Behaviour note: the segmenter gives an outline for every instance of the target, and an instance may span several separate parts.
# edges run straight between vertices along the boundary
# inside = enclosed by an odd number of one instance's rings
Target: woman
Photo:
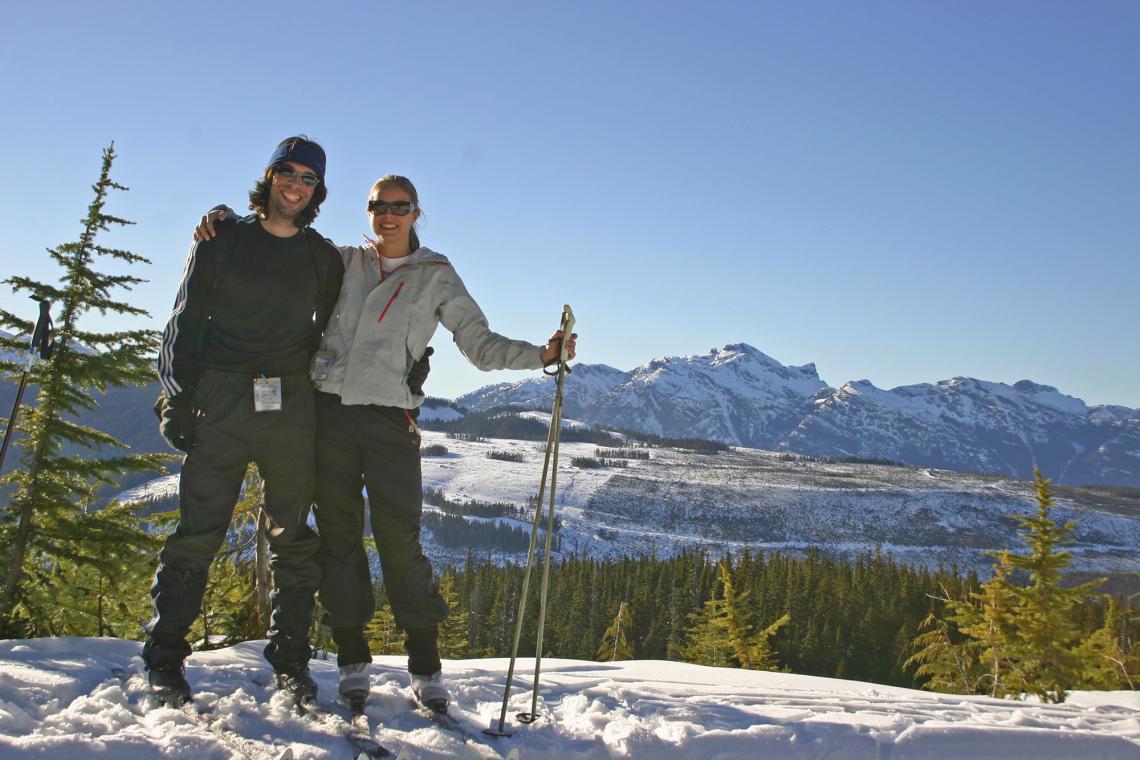
[[[419,452],[420,434],[414,420],[425,396],[408,386],[408,372],[423,355],[439,323],[451,331],[459,350],[479,369],[538,369],[558,361],[562,334],[556,331],[544,347],[492,333],[485,317],[446,257],[421,246],[414,227],[421,214],[418,193],[409,179],[390,174],[375,182],[366,205],[375,239],[365,246],[339,248],[346,268],[338,303],[314,360],[312,377],[317,390],[317,466],[316,517],[321,539],[320,558],[323,574],[320,594],[338,651],[341,694],[358,709],[368,693],[370,653],[363,629],[374,613],[374,596],[363,539],[364,513],[363,489],[367,489],[372,529],[394,618],[404,631],[413,691],[422,704],[434,710],[445,710],[451,696],[442,683],[436,628],[449,614],[420,543],[422,492]],[[576,334],[566,338],[568,357],[574,358]]]

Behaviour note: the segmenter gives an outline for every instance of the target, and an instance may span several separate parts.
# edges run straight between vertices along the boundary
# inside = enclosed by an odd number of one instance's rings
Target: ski
[[[232,751],[249,760],[293,760],[294,755],[290,747],[282,748],[276,745],[262,743],[248,738],[222,725],[221,718],[206,711],[201,711],[191,702],[178,707],[182,712],[208,730]]]
[[[397,754],[381,744],[374,738],[374,732],[371,722],[363,713],[346,717],[337,710],[327,710],[319,705],[297,705],[299,713],[309,718],[332,725],[338,729],[353,751],[353,760],[394,757],[398,760],[405,760],[408,756],[404,749]]]
[[[479,760],[519,760],[519,748],[514,748],[505,756],[486,743],[481,736],[476,734],[447,712],[437,712],[413,700],[412,704],[416,713],[426,718],[437,727],[463,742],[464,748],[475,758]]]
[[[251,740],[224,726],[220,718],[206,711],[199,710],[192,700],[172,709],[178,709],[189,718],[210,732],[233,752],[246,760],[294,760],[294,755],[291,748]],[[129,675],[124,669],[116,667],[111,669],[111,673],[125,689]]]

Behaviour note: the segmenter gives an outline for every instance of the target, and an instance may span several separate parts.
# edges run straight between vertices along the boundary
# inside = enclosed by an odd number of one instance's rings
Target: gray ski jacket
[[[423,354],[439,323],[449,330],[462,354],[480,370],[541,368],[542,347],[525,341],[509,339],[490,330],[487,319],[446,257],[421,246],[402,265],[384,277],[376,251],[370,246],[343,247],[338,247],[345,264],[345,273],[338,301],[313,364],[312,377],[317,390],[341,396],[342,404],[391,406],[407,409],[419,407],[425,397],[411,393],[406,382],[411,365]]]

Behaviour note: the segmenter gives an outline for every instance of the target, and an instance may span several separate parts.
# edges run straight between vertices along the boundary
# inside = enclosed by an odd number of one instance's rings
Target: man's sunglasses
[[[295,169],[284,166],[278,166],[274,171],[275,175],[289,181],[298,181],[307,187],[314,188],[320,184],[320,180],[316,175],[309,173],[298,173]]]
[[[416,210],[416,205],[414,202],[402,200],[389,202],[377,199],[374,199],[367,202],[367,209],[369,213],[380,215],[390,212],[397,216],[404,216],[409,214]]]

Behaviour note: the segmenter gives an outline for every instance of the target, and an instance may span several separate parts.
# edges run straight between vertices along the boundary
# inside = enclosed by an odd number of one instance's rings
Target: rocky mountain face
[[[1140,411],[1118,406],[1090,406],[1051,387],[1026,380],[1010,385],[963,377],[884,390],[863,379],[833,389],[820,379],[813,364],[789,368],[747,344],[734,344],[702,355],[657,358],[626,373],[604,365],[577,365],[564,385],[566,415],[587,422],[675,437],[707,438],[737,445],[831,457],[856,457],[1031,479],[1034,466],[1059,483],[1140,486]],[[458,398],[458,403],[475,411],[506,405],[524,408],[549,408],[553,398],[553,380],[542,378],[488,386]]]

